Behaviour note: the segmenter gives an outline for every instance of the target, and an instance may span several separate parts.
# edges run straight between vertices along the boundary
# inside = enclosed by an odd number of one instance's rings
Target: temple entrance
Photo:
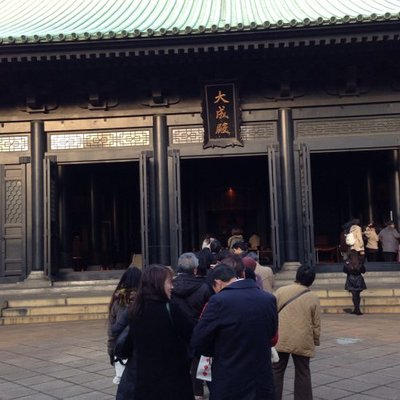
[[[379,230],[384,227],[384,223],[388,220],[397,218],[394,197],[399,195],[394,193],[394,180],[393,150],[360,151],[311,154],[312,199],[313,205],[313,215],[316,259],[316,263],[333,263],[342,261],[339,245],[339,238],[341,230],[341,226],[352,218],[359,218],[364,229],[369,223],[374,222]]]
[[[134,162],[79,164],[58,166],[59,178],[57,188],[59,203],[59,219],[58,228],[60,255],[58,262],[59,268],[72,268],[76,271],[95,270],[124,269],[130,264],[133,254],[141,254],[141,240],[139,163]]]
[[[268,165],[268,160],[266,156],[243,156],[239,157],[229,157],[190,159],[181,159],[182,237],[182,245],[183,251],[198,251],[201,247],[201,243],[208,232],[221,241],[222,245],[225,246],[233,228],[238,227],[243,230],[245,240],[248,240],[252,233],[256,233],[260,236],[261,242],[260,251],[269,252],[270,259],[272,259],[271,247],[271,228]]]

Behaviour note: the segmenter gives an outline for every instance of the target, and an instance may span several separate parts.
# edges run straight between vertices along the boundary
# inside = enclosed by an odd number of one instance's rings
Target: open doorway
[[[115,163],[78,164],[60,166],[61,170],[60,201],[60,224],[59,229],[61,256],[59,262],[60,268],[72,268],[76,270],[124,269],[130,264],[133,254],[141,254],[140,200],[139,167],[138,162],[121,162]]]
[[[205,235],[211,232],[225,247],[232,228],[237,227],[243,229],[245,241],[249,239],[250,235],[255,232],[261,237],[261,249],[266,251],[271,249],[271,230],[268,173],[268,161],[266,156],[243,156],[239,157],[230,157],[187,159],[181,160],[181,178],[182,222],[183,228],[182,241],[183,251],[198,251]]]
[[[342,261],[339,245],[341,226],[352,218],[359,218],[363,227],[372,222],[376,224],[378,231],[391,216],[391,181],[394,170],[391,166],[392,150],[375,151],[360,151],[311,154],[311,164],[313,208],[315,242],[317,263],[333,263]]]

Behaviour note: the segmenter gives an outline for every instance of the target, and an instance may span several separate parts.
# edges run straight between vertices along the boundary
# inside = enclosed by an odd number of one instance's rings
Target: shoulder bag
[[[288,300],[279,308],[278,313],[282,311],[282,309],[295,300],[304,294],[311,291],[309,290],[311,289],[307,288],[305,290],[297,294]]]

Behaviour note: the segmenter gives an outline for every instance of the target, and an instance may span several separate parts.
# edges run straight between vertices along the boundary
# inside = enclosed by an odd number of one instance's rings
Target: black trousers
[[[310,360],[309,357],[292,354],[291,353],[295,368],[294,393],[294,400],[312,400],[313,398],[312,392],[311,373],[309,364]],[[282,396],[285,371],[290,357],[290,353],[279,352],[279,362],[273,364],[273,370],[275,385],[276,400],[281,400]]]
[[[366,248],[366,256],[368,261],[370,262],[374,262],[378,261],[378,250],[372,249],[370,249]]]
[[[383,260],[386,262],[392,262],[396,261],[396,259],[397,253],[393,252],[384,252],[382,253],[383,257]]]
[[[204,381],[196,378],[196,374],[198,366],[200,359],[200,357],[194,357],[192,360],[190,374],[191,374],[193,390],[195,396],[203,396],[204,394]]]

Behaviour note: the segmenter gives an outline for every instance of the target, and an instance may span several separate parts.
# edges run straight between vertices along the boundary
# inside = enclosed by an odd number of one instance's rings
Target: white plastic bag
[[[211,373],[211,369],[212,359],[211,357],[201,356],[200,359],[197,370],[196,374],[196,378],[201,380],[210,381],[212,380]]]
[[[275,347],[271,347],[271,361],[272,363],[276,363],[280,361],[279,355]]]
[[[122,364],[118,361],[116,361],[114,362],[115,372],[115,376],[113,379],[113,383],[118,385],[119,384],[123,373],[125,368],[125,364],[127,360],[123,360],[124,364]]]

